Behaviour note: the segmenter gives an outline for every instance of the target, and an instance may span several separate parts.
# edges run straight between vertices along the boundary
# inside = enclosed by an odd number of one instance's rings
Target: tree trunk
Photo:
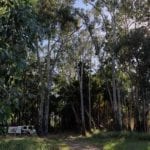
[[[116,88],[115,73],[115,60],[114,55],[113,53],[112,60],[112,81],[113,95],[113,105],[114,117],[115,129],[117,130],[121,130],[121,126],[120,128],[118,121],[119,123],[118,114],[118,110],[117,101]]]
[[[80,70],[82,71],[79,71],[79,80],[80,84],[79,82],[80,86],[80,94],[81,108],[81,127],[82,125],[81,130],[82,134],[85,135],[86,134],[85,123],[84,107],[83,90],[83,62],[81,62]]]
[[[42,84],[39,88],[40,101],[39,112],[38,127],[38,131],[40,135],[43,135],[43,117],[44,103],[44,95],[43,84],[43,80],[42,67],[41,69],[42,65],[41,67],[39,52],[38,45],[37,43],[37,55],[38,67],[38,71],[40,78],[41,79],[39,79]]]
[[[40,135],[43,135],[43,116],[44,110],[43,112],[44,108],[44,95],[42,95],[43,93],[41,90],[40,99],[41,103],[40,101],[39,114],[39,131],[38,131]]]
[[[80,123],[81,123],[77,113],[75,109],[73,102],[71,105],[76,121],[77,125],[77,128],[80,127]]]
[[[122,130],[122,118],[121,105],[120,93],[120,89],[119,86],[117,90],[118,100],[118,120],[119,118],[118,122],[120,127],[120,130]]]
[[[54,47],[53,47],[55,44],[54,45],[50,47],[50,39],[48,39],[48,44],[47,50],[48,52],[46,61],[47,60],[46,76],[47,80],[47,85],[46,89],[47,89],[45,97],[47,98],[45,98],[44,109],[44,121],[43,119],[44,127],[44,134],[46,135],[48,134],[49,120],[49,111],[50,99],[50,95],[52,83],[53,71],[55,67],[57,61],[61,51],[61,46],[63,45],[61,45],[59,50],[57,52],[55,56],[53,56],[55,54],[53,50]],[[53,60],[51,63],[50,60]],[[52,54],[52,57],[51,55]]]
[[[117,99],[117,95],[116,82],[116,76],[115,61],[115,48],[117,44],[116,29],[116,5],[114,0],[113,3],[114,1],[114,6],[112,16],[112,24],[113,28],[112,33],[113,33],[112,42],[113,42],[112,44],[114,45],[112,49],[112,79],[113,95],[113,101],[114,117],[115,129],[117,130],[121,130],[120,123],[119,125],[119,120],[118,116],[119,118],[118,111]]]
[[[89,98],[88,96],[89,104],[89,129],[90,131],[92,127],[91,124],[91,77],[89,72],[89,82],[88,86]],[[91,59],[90,61],[90,70],[91,68]]]
[[[96,127],[93,117],[91,115],[91,125],[92,123],[95,130],[96,128]],[[85,110],[86,113],[89,118],[90,116],[87,110]]]
[[[50,46],[50,41],[48,41],[48,48],[47,63],[47,71],[46,69],[47,73],[47,89],[45,103],[44,102],[45,106],[45,109],[44,116],[45,114],[44,119],[44,135],[47,135],[48,133],[49,119],[49,109],[50,95],[51,88],[52,82],[52,72],[51,68],[50,64],[51,66],[50,61],[51,57]]]

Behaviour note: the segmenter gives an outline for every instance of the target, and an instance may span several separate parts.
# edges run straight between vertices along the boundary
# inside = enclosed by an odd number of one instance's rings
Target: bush
[[[0,135],[6,135],[7,133],[7,127],[1,126],[0,127]]]

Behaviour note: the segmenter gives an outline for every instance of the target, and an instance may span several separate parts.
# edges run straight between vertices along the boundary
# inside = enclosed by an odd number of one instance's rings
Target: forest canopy
[[[50,132],[55,131],[72,131],[81,132],[82,134],[93,129],[110,130],[120,131],[124,130],[131,131],[140,131],[149,132],[150,128],[150,35],[149,14],[150,2],[147,0],[138,1],[140,0],[114,0],[110,1],[106,0],[84,0],[85,9],[75,7],[76,0],[1,0],[0,3],[0,134],[4,134],[4,127],[12,125],[34,125],[39,135],[46,135]],[[91,6],[91,9],[86,9],[86,5]]]

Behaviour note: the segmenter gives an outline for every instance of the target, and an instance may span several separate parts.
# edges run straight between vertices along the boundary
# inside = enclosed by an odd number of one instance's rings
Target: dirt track
[[[69,144],[70,150],[102,150],[99,148],[97,148],[91,145],[88,145],[90,144],[83,142],[85,143],[73,141],[69,141],[65,143],[67,143],[68,146]]]

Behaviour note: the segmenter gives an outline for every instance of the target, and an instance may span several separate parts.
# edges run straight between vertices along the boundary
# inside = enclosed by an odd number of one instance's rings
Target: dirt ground
[[[103,150],[101,149],[96,147],[92,145],[88,145],[90,144],[83,142],[85,143],[74,141],[66,141],[67,145],[69,145],[70,149],[71,150]]]
[[[53,139],[64,139],[64,142],[69,146],[70,150],[102,150],[102,148],[99,148],[91,144],[86,141],[82,140],[82,137],[79,137],[75,135],[71,136],[67,136],[63,135],[59,136],[61,135],[57,136],[59,135],[51,135],[50,137]]]

